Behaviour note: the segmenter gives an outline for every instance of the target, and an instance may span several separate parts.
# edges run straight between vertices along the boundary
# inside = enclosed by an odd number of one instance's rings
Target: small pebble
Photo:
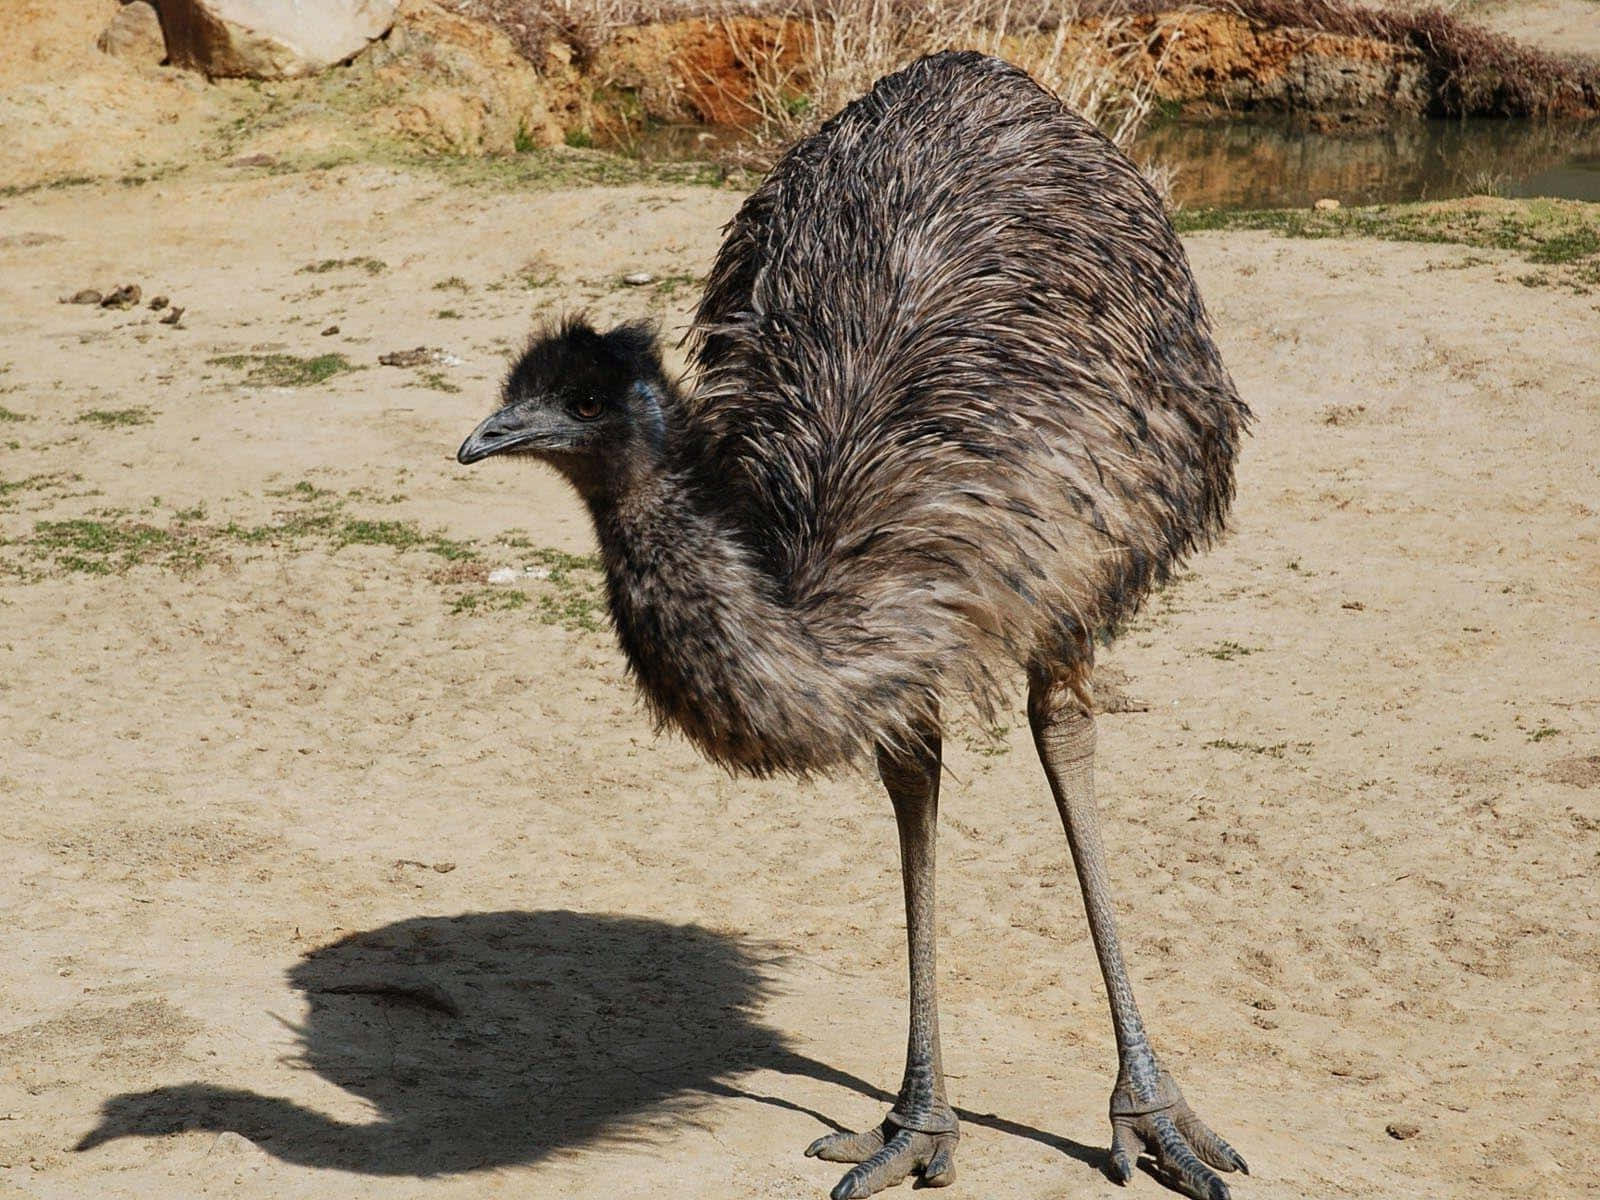
[[[160,295],[153,298],[148,305],[149,309],[153,311],[159,311],[167,307],[169,303],[169,298],[164,295]]]
[[[441,861],[433,864],[433,870],[438,873],[445,874],[452,872],[456,869],[456,863],[449,861]]]
[[[1330,211],[1340,209],[1341,203],[1338,199],[1332,198],[1320,198],[1315,201],[1313,206],[1315,210],[1322,211]]]
[[[627,274],[622,277],[622,282],[629,286],[642,286],[654,282],[654,277],[650,272],[639,271]]]
[[[321,336],[327,337],[339,334],[341,330],[339,324],[332,324],[321,330]]]
[[[103,298],[102,293],[95,289],[81,289],[69,297],[63,298],[64,303],[87,305],[97,305],[101,303]]]
[[[159,323],[165,325],[174,326],[178,325],[186,310],[184,307],[178,307],[174,306],[164,316],[160,318]]]
[[[513,568],[496,568],[488,573],[487,582],[494,585],[502,585],[514,583],[518,579],[519,572]]]
[[[1389,1123],[1386,1127],[1386,1131],[1390,1137],[1396,1140],[1408,1140],[1419,1135],[1421,1131],[1420,1126],[1413,1122],[1401,1120]]]

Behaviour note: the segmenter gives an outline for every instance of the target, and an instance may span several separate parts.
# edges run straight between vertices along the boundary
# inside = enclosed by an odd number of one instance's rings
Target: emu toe
[[[805,1151],[807,1156],[835,1162],[849,1162],[858,1164],[844,1175],[830,1193],[831,1200],[859,1200],[900,1183],[912,1174],[917,1174],[923,1187],[944,1187],[955,1180],[954,1153],[959,1134],[955,1131],[933,1134],[902,1128],[887,1120],[878,1126],[858,1133],[842,1132],[818,1138]]]
[[[1118,1184],[1129,1181],[1141,1149],[1149,1151],[1160,1174],[1176,1189],[1199,1200],[1229,1200],[1229,1188],[1216,1171],[1250,1173],[1244,1158],[1193,1113],[1169,1075],[1162,1071],[1156,1101],[1139,1104],[1126,1084],[1120,1082],[1113,1094],[1111,1105],[1113,1137],[1108,1173]]]

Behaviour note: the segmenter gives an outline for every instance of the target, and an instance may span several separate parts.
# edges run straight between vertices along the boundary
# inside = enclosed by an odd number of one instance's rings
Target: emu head
[[[500,453],[531,456],[555,465],[587,498],[614,487],[617,475],[660,453],[665,435],[663,408],[672,389],[662,370],[659,348],[652,327],[642,322],[624,324],[602,334],[581,318],[569,318],[556,328],[536,335],[511,369],[502,388],[502,406],[478,426],[458,449],[458,461],[466,465]]]

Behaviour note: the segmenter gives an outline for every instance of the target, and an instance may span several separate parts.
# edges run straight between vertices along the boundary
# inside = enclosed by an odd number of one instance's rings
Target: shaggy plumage
[[[619,637],[653,710],[729,769],[822,772],[930,726],[940,695],[966,693],[989,712],[1012,666],[1075,680],[1087,670],[1092,638],[1115,627],[1186,553],[1218,532],[1232,494],[1232,465],[1248,414],[1219,359],[1183,251],[1150,187],[1117,148],[1014,67],[973,53],[942,53],[889,77],[789,152],[731,223],[691,331],[694,377],[683,393],[662,375],[652,342],[637,326],[600,334],[578,322],[538,339],[508,380],[507,400],[548,389],[632,395],[632,438],[606,453],[601,478],[574,479],[594,508]]]

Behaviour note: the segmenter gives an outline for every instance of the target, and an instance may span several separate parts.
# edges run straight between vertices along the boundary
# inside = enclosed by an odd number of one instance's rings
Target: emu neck
[[[728,768],[760,774],[822,770],[861,750],[858,733],[843,728],[829,716],[842,706],[835,662],[792,610],[776,600],[774,582],[753,565],[725,516],[669,467],[664,455],[645,452],[587,496],[606,569],[611,610],[621,645],[657,720],[677,726],[710,757]]]

